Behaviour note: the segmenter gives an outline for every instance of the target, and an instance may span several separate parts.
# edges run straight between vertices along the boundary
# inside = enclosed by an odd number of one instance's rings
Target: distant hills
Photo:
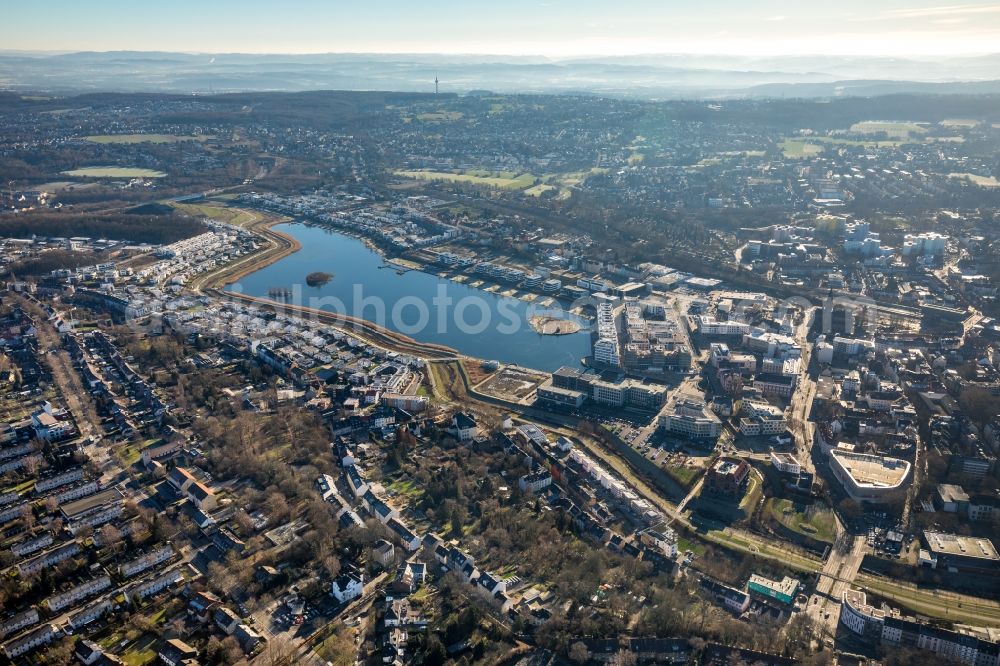
[[[202,93],[318,90],[388,90],[432,93],[436,76],[443,92],[463,93],[477,89],[506,93],[563,92],[649,98],[807,97],[868,96],[897,93],[968,94],[1000,92],[1000,54],[929,60],[869,57],[815,56],[743,58],[731,56],[663,55],[553,59],[536,56],[397,54],[314,54],[310,55],[204,54],[158,52],[85,52],[51,54],[0,51],[0,89],[26,93],[74,93],[92,91]]]

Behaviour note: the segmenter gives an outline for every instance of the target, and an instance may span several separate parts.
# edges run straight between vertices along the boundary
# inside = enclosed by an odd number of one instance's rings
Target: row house
[[[122,564],[119,568],[119,572],[122,578],[127,578],[131,577],[169,560],[174,556],[175,552],[173,548],[170,544],[165,544],[153,550],[130,561]]]
[[[0,639],[35,624],[39,621],[39,614],[36,608],[31,608],[27,610],[16,614],[0,623]]]
[[[100,490],[100,483],[96,480],[93,480],[77,485],[63,491],[59,492],[52,496],[58,504],[61,504],[79,499],[94,494]]]
[[[180,571],[175,568],[169,571],[161,573],[148,580],[134,584],[124,591],[125,597],[134,602],[138,602],[182,582],[184,578]]]
[[[109,576],[105,575],[80,584],[64,592],[50,596],[45,602],[50,611],[57,612],[65,608],[72,606],[81,600],[99,593],[111,587],[111,580]]]
[[[29,653],[37,648],[48,644],[55,638],[57,629],[54,625],[48,623],[24,635],[11,640],[4,643],[3,648],[4,654],[10,659],[14,659],[22,655]]]
[[[70,616],[69,624],[74,630],[78,630],[82,627],[99,619],[113,610],[113,605],[110,600],[104,599],[92,604],[80,611]]]
[[[45,532],[39,536],[23,540],[11,546],[10,550],[16,557],[24,557],[52,545],[54,538],[51,532]]]
[[[74,556],[81,552],[80,546],[75,540],[70,543],[57,547],[16,565],[17,570],[22,577],[27,576],[53,566]]]
[[[55,474],[39,480],[35,483],[34,490],[36,494],[40,494],[58,487],[82,480],[84,476],[84,471],[82,467],[77,467],[61,473]]]
[[[86,527],[94,528],[117,519],[122,515],[123,507],[120,501],[103,506],[98,506],[85,513],[79,515],[72,520],[68,526],[71,533],[76,534]]]

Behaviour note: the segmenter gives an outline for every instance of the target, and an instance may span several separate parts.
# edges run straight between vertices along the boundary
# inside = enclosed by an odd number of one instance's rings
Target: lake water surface
[[[226,289],[253,296],[269,298],[275,289],[291,289],[291,296],[286,302],[344,313],[373,322],[421,341],[446,345],[470,356],[550,371],[564,365],[579,366],[580,360],[590,352],[590,335],[587,321],[567,314],[566,318],[580,322],[584,328],[579,333],[557,336],[544,336],[535,332],[527,320],[531,314],[550,312],[545,308],[518,299],[505,297],[415,270],[400,273],[395,267],[387,266],[382,256],[356,238],[320,227],[291,223],[278,225],[274,228],[296,238],[302,246],[299,251],[244,277]],[[334,275],[328,283],[315,287],[306,286],[306,275],[317,270]]]

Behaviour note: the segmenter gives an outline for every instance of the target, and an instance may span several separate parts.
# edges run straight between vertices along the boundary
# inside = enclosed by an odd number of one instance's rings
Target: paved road
[[[865,536],[852,536],[845,533],[838,520],[838,543],[834,545],[817,581],[816,590],[808,602],[807,614],[831,636],[835,636],[839,617],[840,602],[857,575],[867,549]]]
[[[815,474],[811,453],[813,444],[813,428],[808,419],[809,412],[816,393],[816,383],[809,377],[809,367],[811,359],[811,346],[808,341],[807,337],[818,309],[814,308],[805,313],[802,323],[798,326],[794,337],[802,347],[801,367],[795,391],[790,402],[789,422],[795,439],[797,457],[805,471]]]
[[[15,301],[19,302],[35,319],[39,345],[39,355],[50,368],[53,380],[73,417],[82,437],[86,437],[101,432],[101,426],[92,404],[85,404],[83,396],[88,395],[77,372],[73,368],[68,353],[63,349],[60,335],[42,308],[32,301],[17,294],[11,294]]]

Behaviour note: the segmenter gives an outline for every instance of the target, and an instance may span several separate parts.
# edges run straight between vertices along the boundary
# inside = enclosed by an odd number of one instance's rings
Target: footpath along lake
[[[300,250],[239,280],[225,289],[253,296],[344,313],[367,320],[421,341],[446,345],[473,357],[510,363],[550,372],[564,365],[578,367],[582,358],[590,353],[589,322],[566,313],[566,317],[581,324],[580,332],[563,335],[543,335],[536,332],[528,321],[531,314],[544,314],[550,310],[515,298],[505,297],[416,270],[399,271],[357,238],[324,228],[295,223],[277,225],[274,229],[296,238],[301,244]],[[326,272],[333,276],[328,282],[311,287],[306,285],[306,276],[315,272]],[[279,294],[288,289],[290,296]]]

